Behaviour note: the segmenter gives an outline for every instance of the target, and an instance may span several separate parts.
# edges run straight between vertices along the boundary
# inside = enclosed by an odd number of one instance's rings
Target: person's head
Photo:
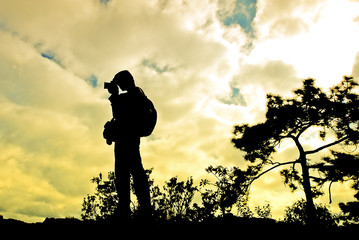
[[[133,77],[129,71],[125,70],[116,74],[113,79],[113,82],[117,84],[123,91],[127,91],[131,89],[135,88],[135,83]]]

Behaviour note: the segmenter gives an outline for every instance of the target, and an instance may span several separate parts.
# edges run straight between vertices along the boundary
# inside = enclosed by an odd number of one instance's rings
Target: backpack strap
[[[143,97],[147,98],[147,97],[144,92],[140,87],[136,87],[136,88]]]

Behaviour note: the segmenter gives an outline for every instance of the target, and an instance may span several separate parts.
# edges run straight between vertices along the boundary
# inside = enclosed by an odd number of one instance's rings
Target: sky
[[[102,136],[103,124],[111,118],[109,95],[103,88],[103,82],[111,80],[117,72],[126,69],[132,73],[136,82],[154,103],[158,113],[158,123],[152,135],[141,140],[141,152],[145,168],[154,168],[153,175],[158,186],[175,175],[184,180],[192,176],[196,182],[209,176],[204,169],[209,166],[246,167],[243,154],[231,144],[233,125],[246,123],[255,124],[265,120],[266,94],[271,93],[290,96],[293,89],[301,87],[302,80],[309,77],[316,78],[316,84],[325,90],[342,80],[344,75],[351,75],[359,79],[359,0],[353,0],[170,0],[0,0],[0,216],[31,222],[41,221],[48,217],[80,217],[83,198],[94,191],[94,185],[89,181],[93,177],[114,170],[113,146],[107,146]],[[284,185],[278,171],[260,177],[251,188],[250,206],[271,204],[274,217],[283,217],[284,208],[305,195],[300,191],[293,193]],[[353,200],[349,185],[333,184],[333,202],[330,208],[337,210],[337,203]],[[283,143],[275,157],[280,161],[297,159],[297,152],[291,143]],[[308,145],[319,144],[308,135],[303,141]],[[316,201],[328,204],[328,194]]]

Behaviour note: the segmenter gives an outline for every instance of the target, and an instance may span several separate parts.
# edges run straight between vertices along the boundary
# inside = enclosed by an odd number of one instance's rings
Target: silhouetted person
[[[118,209],[120,219],[124,221],[129,220],[130,214],[130,175],[132,175],[134,185],[135,193],[137,197],[139,205],[139,211],[142,219],[150,219],[151,215],[151,206],[148,180],[141,161],[140,150],[140,139],[141,135],[138,131],[138,127],[140,123],[139,109],[143,107],[145,95],[141,88],[135,86],[135,82],[129,71],[121,71],[115,75],[112,81],[105,86],[111,95],[109,99],[111,103],[113,115],[113,121],[116,128],[113,140],[115,144],[114,150],[115,154],[115,182],[119,200]],[[118,85],[126,93],[119,94]],[[107,143],[111,144],[111,140],[107,139]]]

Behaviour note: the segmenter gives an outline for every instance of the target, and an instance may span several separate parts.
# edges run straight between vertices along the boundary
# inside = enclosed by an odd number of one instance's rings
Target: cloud
[[[289,18],[283,18],[279,19],[275,22],[270,30],[270,34],[274,36],[277,36],[290,37],[302,32],[307,31],[308,27],[301,18],[297,17],[293,17]]]
[[[285,19],[290,20],[302,21],[303,24],[311,24],[315,23],[318,19],[320,15],[321,11],[326,3],[326,0],[316,0],[312,1],[308,0],[295,0],[291,1],[279,0],[271,0],[267,1],[258,1],[258,10],[261,14],[255,19],[256,23],[268,25],[270,29],[264,28],[261,30],[269,30],[269,31]],[[274,33],[272,36],[276,36]]]
[[[0,213],[6,217],[13,217],[30,221],[39,221],[45,217],[79,216],[82,198],[92,190],[90,179],[99,173],[113,170],[113,148],[106,145],[102,137],[103,124],[112,117],[107,95],[103,88],[103,82],[111,80],[118,71],[128,68],[134,76],[136,82],[154,103],[158,112],[158,123],[151,137],[142,139],[141,149],[145,168],[154,167],[154,175],[158,184],[176,175],[180,178],[191,176],[198,180],[206,175],[204,169],[209,165],[246,166],[241,153],[231,145],[233,125],[237,123],[256,123],[264,119],[267,92],[287,95],[307,77],[319,78],[321,83],[326,83],[326,76],[333,76],[331,82],[339,81],[347,68],[355,74],[357,46],[356,2],[344,3],[339,6],[327,1],[260,1],[212,1],[204,5],[202,1],[132,1],[68,0],[52,2],[42,0],[26,1],[13,0],[0,3],[0,120]],[[282,189],[280,179],[272,177],[257,185],[256,195],[267,198],[270,194],[269,187],[277,190],[277,200],[289,191]],[[329,20],[338,13],[340,18]]]
[[[258,39],[279,39],[286,39],[286,42],[291,39],[307,33],[313,25],[315,25],[318,21],[326,4],[325,0],[304,1],[300,0],[287,1],[279,0],[271,0],[267,1],[258,1],[257,6],[257,16],[254,20],[253,25],[255,29]],[[302,45],[308,45],[306,43]]]
[[[356,79],[359,79],[359,52],[358,52],[355,59],[353,66],[352,72],[352,76]]]
[[[259,8],[254,26],[256,27],[258,35],[256,46],[251,53],[250,58],[257,59],[262,58],[262,61],[275,60],[280,60],[295,67],[299,77],[303,79],[309,77],[317,78],[317,84],[325,88],[331,87],[335,83],[339,82],[344,74],[349,74],[357,51],[353,41],[359,39],[358,32],[358,26],[354,20],[357,15],[354,9],[357,9],[357,4],[352,2],[320,1],[301,1],[300,3],[295,1],[265,1],[258,3]],[[346,12],[340,18],[336,17],[339,12]],[[281,24],[275,24],[276,21],[281,21]]]
[[[191,171],[183,170],[179,166],[190,169],[190,161],[195,157],[200,163],[206,155],[204,151],[194,154],[196,146],[189,151],[187,141],[192,134],[190,129],[187,136],[182,134],[183,129],[193,128],[195,130],[201,123],[187,123],[198,106],[198,101],[207,94],[201,91],[203,84],[211,85],[211,81],[200,75],[203,70],[211,71],[212,66],[216,65],[218,58],[223,61],[225,47],[213,40],[204,38],[188,30],[182,25],[181,18],[164,13],[160,14],[146,4],[142,4],[150,16],[141,16],[144,12],[138,12],[137,4],[119,7],[113,6],[108,1],[108,9],[103,9],[99,6],[94,12],[95,5],[85,6],[85,10],[95,14],[91,16],[81,11],[77,12],[76,19],[64,19],[60,24],[57,15],[67,15],[64,11],[66,7],[76,10],[77,2],[71,7],[66,2],[57,7],[42,3],[46,10],[42,17],[55,25],[62,25],[60,33],[47,29],[37,16],[20,8],[18,12],[10,3],[7,7],[12,14],[6,15],[6,27],[0,34],[3,44],[1,50],[2,71],[0,80],[2,84],[0,118],[1,122],[0,133],[4,155],[12,151],[11,157],[1,159],[0,179],[6,179],[12,173],[7,187],[2,187],[2,214],[33,221],[46,216],[57,216],[79,215],[82,198],[90,191],[90,179],[100,171],[105,172],[113,169],[113,149],[105,145],[101,135],[104,122],[111,117],[110,108],[103,89],[98,87],[101,82],[110,80],[117,71],[128,67],[133,72],[137,82],[154,101],[159,113],[159,124],[152,139],[147,147],[144,139],[144,157],[151,146],[156,150],[153,157],[160,155],[160,159],[143,158],[147,167],[154,167],[163,180],[165,176],[171,177],[177,174],[192,175]],[[201,124],[207,127],[206,121],[211,122],[211,118],[204,118]],[[208,165],[204,160],[201,165]],[[168,146],[165,150],[162,143]],[[157,160],[162,160],[159,166]]]
[[[6,63],[1,75],[0,101],[2,106],[0,112],[0,144],[2,148],[0,178],[8,180],[0,186],[3,197],[0,202],[7,216],[11,216],[32,221],[49,216],[67,216],[78,215],[82,198],[89,190],[89,179],[100,170],[99,166],[112,165],[110,161],[103,163],[100,159],[111,157],[111,152],[107,153],[102,147],[101,130],[106,117],[110,115],[110,110],[106,111],[106,101],[101,99],[99,94],[82,79],[68,72],[58,64],[47,57],[43,57],[32,45],[7,32],[1,32],[0,37],[5,46],[1,51],[1,60]]]
[[[152,69],[158,73],[163,73],[169,71],[169,69],[168,65],[166,65],[162,67],[161,67],[158,65],[153,61],[149,59],[144,59],[142,62],[142,63],[144,66]]]
[[[242,65],[238,75],[234,77],[231,83],[232,86],[242,86],[255,85],[260,88],[262,88],[266,92],[286,94],[296,87],[299,87],[301,80],[296,77],[297,73],[294,67],[285,63],[281,61],[269,61],[262,64],[254,64]],[[290,79],[290,81],[287,80]]]

